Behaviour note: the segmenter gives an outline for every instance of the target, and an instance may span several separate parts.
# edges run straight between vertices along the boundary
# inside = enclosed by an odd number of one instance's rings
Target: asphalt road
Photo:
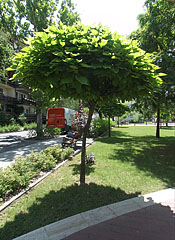
[[[29,131],[14,132],[10,133],[6,133],[0,134],[0,153],[2,152],[9,151],[14,147],[19,146],[17,147],[21,146],[22,143],[26,142],[27,139],[30,145],[31,139],[32,141],[32,136],[33,138],[36,134],[32,131],[29,130]]]
[[[32,138],[31,131],[24,131],[22,132],[17,132],[0,134],[0,167],[4,168],[8,166],[13,162],[14,162],[17,157],[21,156],[23,157],[31,152],[31,151],[38,152],[44,149],[49,146],[57,144],[61,144],[62,140],[62,137],[59,137],[51,139],[41,140],[37,140],[34,138]],[[35,136],[34,134],[33,137]]]

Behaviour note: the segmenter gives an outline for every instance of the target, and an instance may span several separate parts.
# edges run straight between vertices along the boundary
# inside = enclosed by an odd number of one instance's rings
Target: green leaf
[[[56,56],[62,57],[64,55],[63,52],[54,52],[52,53]]]
[[[69,76],[67,76],[65,77],[61,80],[62,85],[63,84],[69,83],[73,82],[73,78]]]
[[[89,82],[87,77],[83,76],[81,76],[77,75],[76,77],[76,81],[77,79],[80,83],[85,85],[89,85]]]
[[[99,44],[101,48],[105,46],[108,42],[108,40],[106,40],[102,39],[102,40]]]

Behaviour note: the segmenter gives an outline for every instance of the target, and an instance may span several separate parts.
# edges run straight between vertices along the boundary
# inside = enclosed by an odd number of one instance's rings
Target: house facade
[[[34,109],[35,102],[31,99],[30,94],[31,90],[26,86],[13,82],[10,81],[10,80],[6,82],[2,79],[0,81],[0,99],[1,111],[8,112],[6,113],[12,114],[14,113],[14,109],[17,108],[21,108],[27,119],[27,122],[31,122],[36,121],[36,117],[35,108]]]

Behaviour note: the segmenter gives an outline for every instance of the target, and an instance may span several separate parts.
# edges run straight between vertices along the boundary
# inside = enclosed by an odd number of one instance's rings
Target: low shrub
[[[49,154],[51,154],[57,161],[58,162],[62,160],[62,150],[60,145],[54,145],[56,146],[49,147],[42,151],[44,152],[44,153],[48,155]],[[65,151],[67,151],[66,149]]]
[[[21,126],[25,126],[23,125],[25,124],[27,119],[24,113],[22,113],[18,116],[17,121]]]
[[[61,145],[55,145],[57,146],[52,146],[47,148],[39,153],[36,153],[32,152],[28,155],[25,158],[21,157],[16,158],[14,163],[9,167],[5,168],[4,170],[0,169],[0,198],[4,199],[10,194],[22,188],[29,186],[30,183],[32,179],[38,175],[41,171],[43,172],[47,172],[54,168],[59,161],[62,161],[69,158],[72,154],[74,152],[72,148],[67,148],[63,151],[60,146]]]
[[[36,129],[37,125],[34,121],[33,123],[25,123],[23,127],[24,130],[29,130]]]
[[[60,135],[61,133],[61,129],[59,128],[48,128],[47,126],[45,127],[44,127],[43,131],[44,129],[44,136],[53,137],[57,135]]]
[[[96,118],[93,120],[91,131],[90,129],[90,134],[95,137],[97,137],[101,135],[105,132],[107,131],[108,127],[108,120],[104,119]]]
[[[71,148],[66,148],[62,153],[61,158],[64,160],[69,159],[67,158],[71,158],[69,157],[73,154],[74,150]]]
[[[7,123],[10,124],[14,123],[14,116],[11,114],[1,111],[0,112],[0,125],[3,126],[7,125]]]
[[[10,125],[0,126],[0,133],[11,132],[20,131],[21,130],[21,126],[18,124],[14,124]]]

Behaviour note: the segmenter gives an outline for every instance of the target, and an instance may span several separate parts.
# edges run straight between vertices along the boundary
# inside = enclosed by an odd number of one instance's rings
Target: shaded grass
[[[96,158],[95,165],[87,166],[86,177],[86,185],[79,187],[80,156],[75,157],[72,161],[67,162],[63,167],[56,171],[41,183],[1,213],[0,218],[0,239],[11,239],[25,233],[59,220],[75,214],[108,204],[126,199],[150,192],[173,186],[175,185],[175,129],[161,129],[161,139],[155,139],[155,127],[134,127],[117,128],[113,129],[111,138],[106,137],[100,138],[88,149],[88,153],[93,152]]]

